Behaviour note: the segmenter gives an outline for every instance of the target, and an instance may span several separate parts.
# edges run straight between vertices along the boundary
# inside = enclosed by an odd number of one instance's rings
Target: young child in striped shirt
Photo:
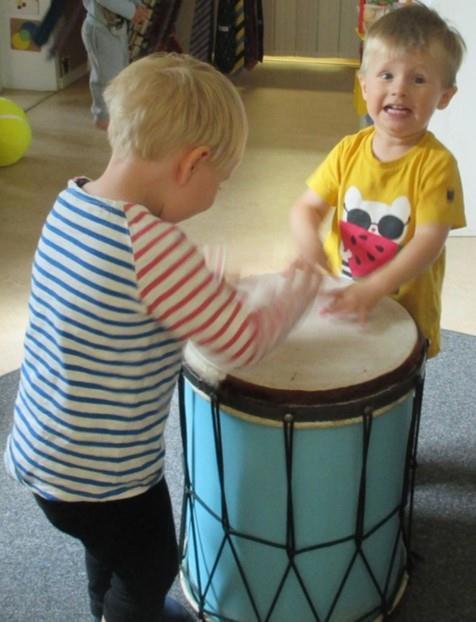
[[[42,230],[33,265],[29,321],[14,420],[5,455],[8,471],[34,493],[36,501],[54,526],[80,540],[85,547],[91,609],[95,619],[110,622],[177,622],[191,619],[187,611],[166,595],[178,571],[178,553],[169,494],[164,477],[164,429],[186,342],[192,339],[211,360],[227,369],[255,363],[291,330],[316,295],[321,277],[310,271],[283,275],[282,284],[265,306],[251,309],[238,289],[207,268],[203,255],[176,224],[211,207],[218,188],[240,162],[247,138],[247,123],[243,103],[231,82],[214,68],[188,56],[158,54],[131,63],[110,84],[104,93],[110,117],[108,135],[113,152],[105,170],[98,179],[75,178],[58,196]]]

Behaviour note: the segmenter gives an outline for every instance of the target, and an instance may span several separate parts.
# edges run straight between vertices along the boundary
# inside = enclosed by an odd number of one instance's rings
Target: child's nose
[[[392,81],[392,94],[400,96],[405,95],[407,88],[406,81],[402,78],[397,78]]]

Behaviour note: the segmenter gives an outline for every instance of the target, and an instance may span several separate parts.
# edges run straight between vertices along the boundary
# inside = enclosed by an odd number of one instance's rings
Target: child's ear
[[[457,91],[457,87],[453,86],[446,89],[445,89],[437,105],[437,109],[442,110],[446,108]]]
[[[210,148],[203,145],[189,149],[188,149],[182,154],[179,160],[177,174],[178,172],[178,180],[179,185],[183,185],[189,181],[199,164],[204,161],[207,160],[210,155]]]
[[[361,91],[364,101],[366,101],[366,85],[365,78],[364,74],[359,71],[357,74],[358,79],[360,84]]]

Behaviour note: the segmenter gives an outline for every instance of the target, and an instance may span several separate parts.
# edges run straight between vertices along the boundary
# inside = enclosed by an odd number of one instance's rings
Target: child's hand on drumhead
[[[302,306],[303,309],[308,306],[310,301],[316,296],[321,285],[323,278],[322,272],[317,270],[306,262],[301,263],[297,262],[292,262],[283,273],[285,279],[284,284],[284,290],[291,299],[293,299],[293,304],[296,308]]]
[[[370,283],[363,281],[358,283],[354,283],[346,287],[327,291],[326,296],[330,297],[330,302],[321,309],[321,314],[331,314],[341,316],[347,316],[356,318],[361,323],[365,323],[369,314],[381,298],[381,295],[374,289]]]
[[[301,243],[298,251],[299,255],[297,261],[302,264],[307,263],[315,271],[325,275],[330,275],[330,269],[328,261],[328,258],[321,240],[319,236],[314,234],[306,240],[301,238]]]

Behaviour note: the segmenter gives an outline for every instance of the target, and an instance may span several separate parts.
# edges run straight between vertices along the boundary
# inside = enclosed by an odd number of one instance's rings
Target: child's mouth
[[[410,113],[410,109],[404,106],[402,106],[390,104],[391,105],[388,105],[384,106],[384,111],[392,115],[398,116],[402,116],[407,114]]]

